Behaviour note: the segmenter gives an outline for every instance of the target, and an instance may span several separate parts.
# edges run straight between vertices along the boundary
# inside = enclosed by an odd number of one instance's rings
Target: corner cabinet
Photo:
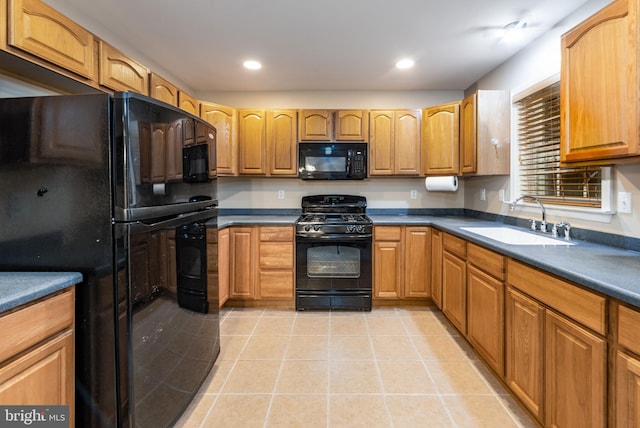
[[[3,339],[0,345],[0,402],[4,405],[27,405],[40,404],[69,406],[69,426],[73,426],[75,395],[74,330],[74,287],[35,302],[21,307],[0,316],[0,328],[3,333]]]
[[[420,176],[421,142],[421,112],[417,110],[372,110],[370,114],[369,141],[369,176]]]
[[[237,110],[231,107],[216,104],[201,102],[200,117],[216,128],[216,153],[217,171],[218,175],[231,176],[238,174],[237,159],[237,140],[236,136],[237,120]]]
[[[561,163],[579,162],[614,163],[630,157],[640,157],[639,127],[640,103],[638,96],[640,89],[638,31],[639,4],[637,0],[616,0],[563,35],[561,42],[562,53],[561,76]]]
[[[461,104],[460,113],[460,170],[463,175],[508,175],[510,171],[510,99],[508,91],[488,90],[478,90],[464,99]]]
[[[457,175],[460,171],[460,102],[456,102],[423,109],[422,116],[423,121],[422,128],[422,166],[424,175]]]

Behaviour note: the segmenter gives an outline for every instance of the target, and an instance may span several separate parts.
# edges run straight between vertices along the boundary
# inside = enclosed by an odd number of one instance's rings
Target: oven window
[[[324,245],[307,249],[307,276],[313,278],[323,277],[338,278],[359,278],[360,274],[360,249],[352,247],[339,245]]]

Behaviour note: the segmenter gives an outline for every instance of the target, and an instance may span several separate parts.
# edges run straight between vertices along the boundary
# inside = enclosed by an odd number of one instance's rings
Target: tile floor
[[[536,426],[472,351],[467,343],[437,310],[429,308],[405,309],[375,309],[371,312],[297,312],[293,310],[249,309],[224,309],[221,314],[221,353],[209,377],[196,398],[178,423],[179,427],[247,428],[252,427],[493,427],[532,427]]]

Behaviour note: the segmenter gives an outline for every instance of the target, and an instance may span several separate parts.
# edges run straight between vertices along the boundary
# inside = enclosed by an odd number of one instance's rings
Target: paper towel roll
[[[457,191],[458,187],[458,178],[455,176],[444,176],[440,177],[426,177],[425,182],[425,187],[427,191],[452,192]]]
[[[154,186],[152,187],[154,196],[155,195],[165,195],[165,183],[157,183],[152,185]]]

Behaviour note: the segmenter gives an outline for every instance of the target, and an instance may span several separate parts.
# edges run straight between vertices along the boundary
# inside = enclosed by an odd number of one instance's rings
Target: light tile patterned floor
[[[195,400],[179,422],[178,427],[248,428],[253,427],[396,427],[536,427],[471,350],[468,344],[437,310],[428,308],[395,309],[375,309],[371,312],[298,312],[291,310],[249,309],[224,309],[221,314],[221,353],[212,371]]]

